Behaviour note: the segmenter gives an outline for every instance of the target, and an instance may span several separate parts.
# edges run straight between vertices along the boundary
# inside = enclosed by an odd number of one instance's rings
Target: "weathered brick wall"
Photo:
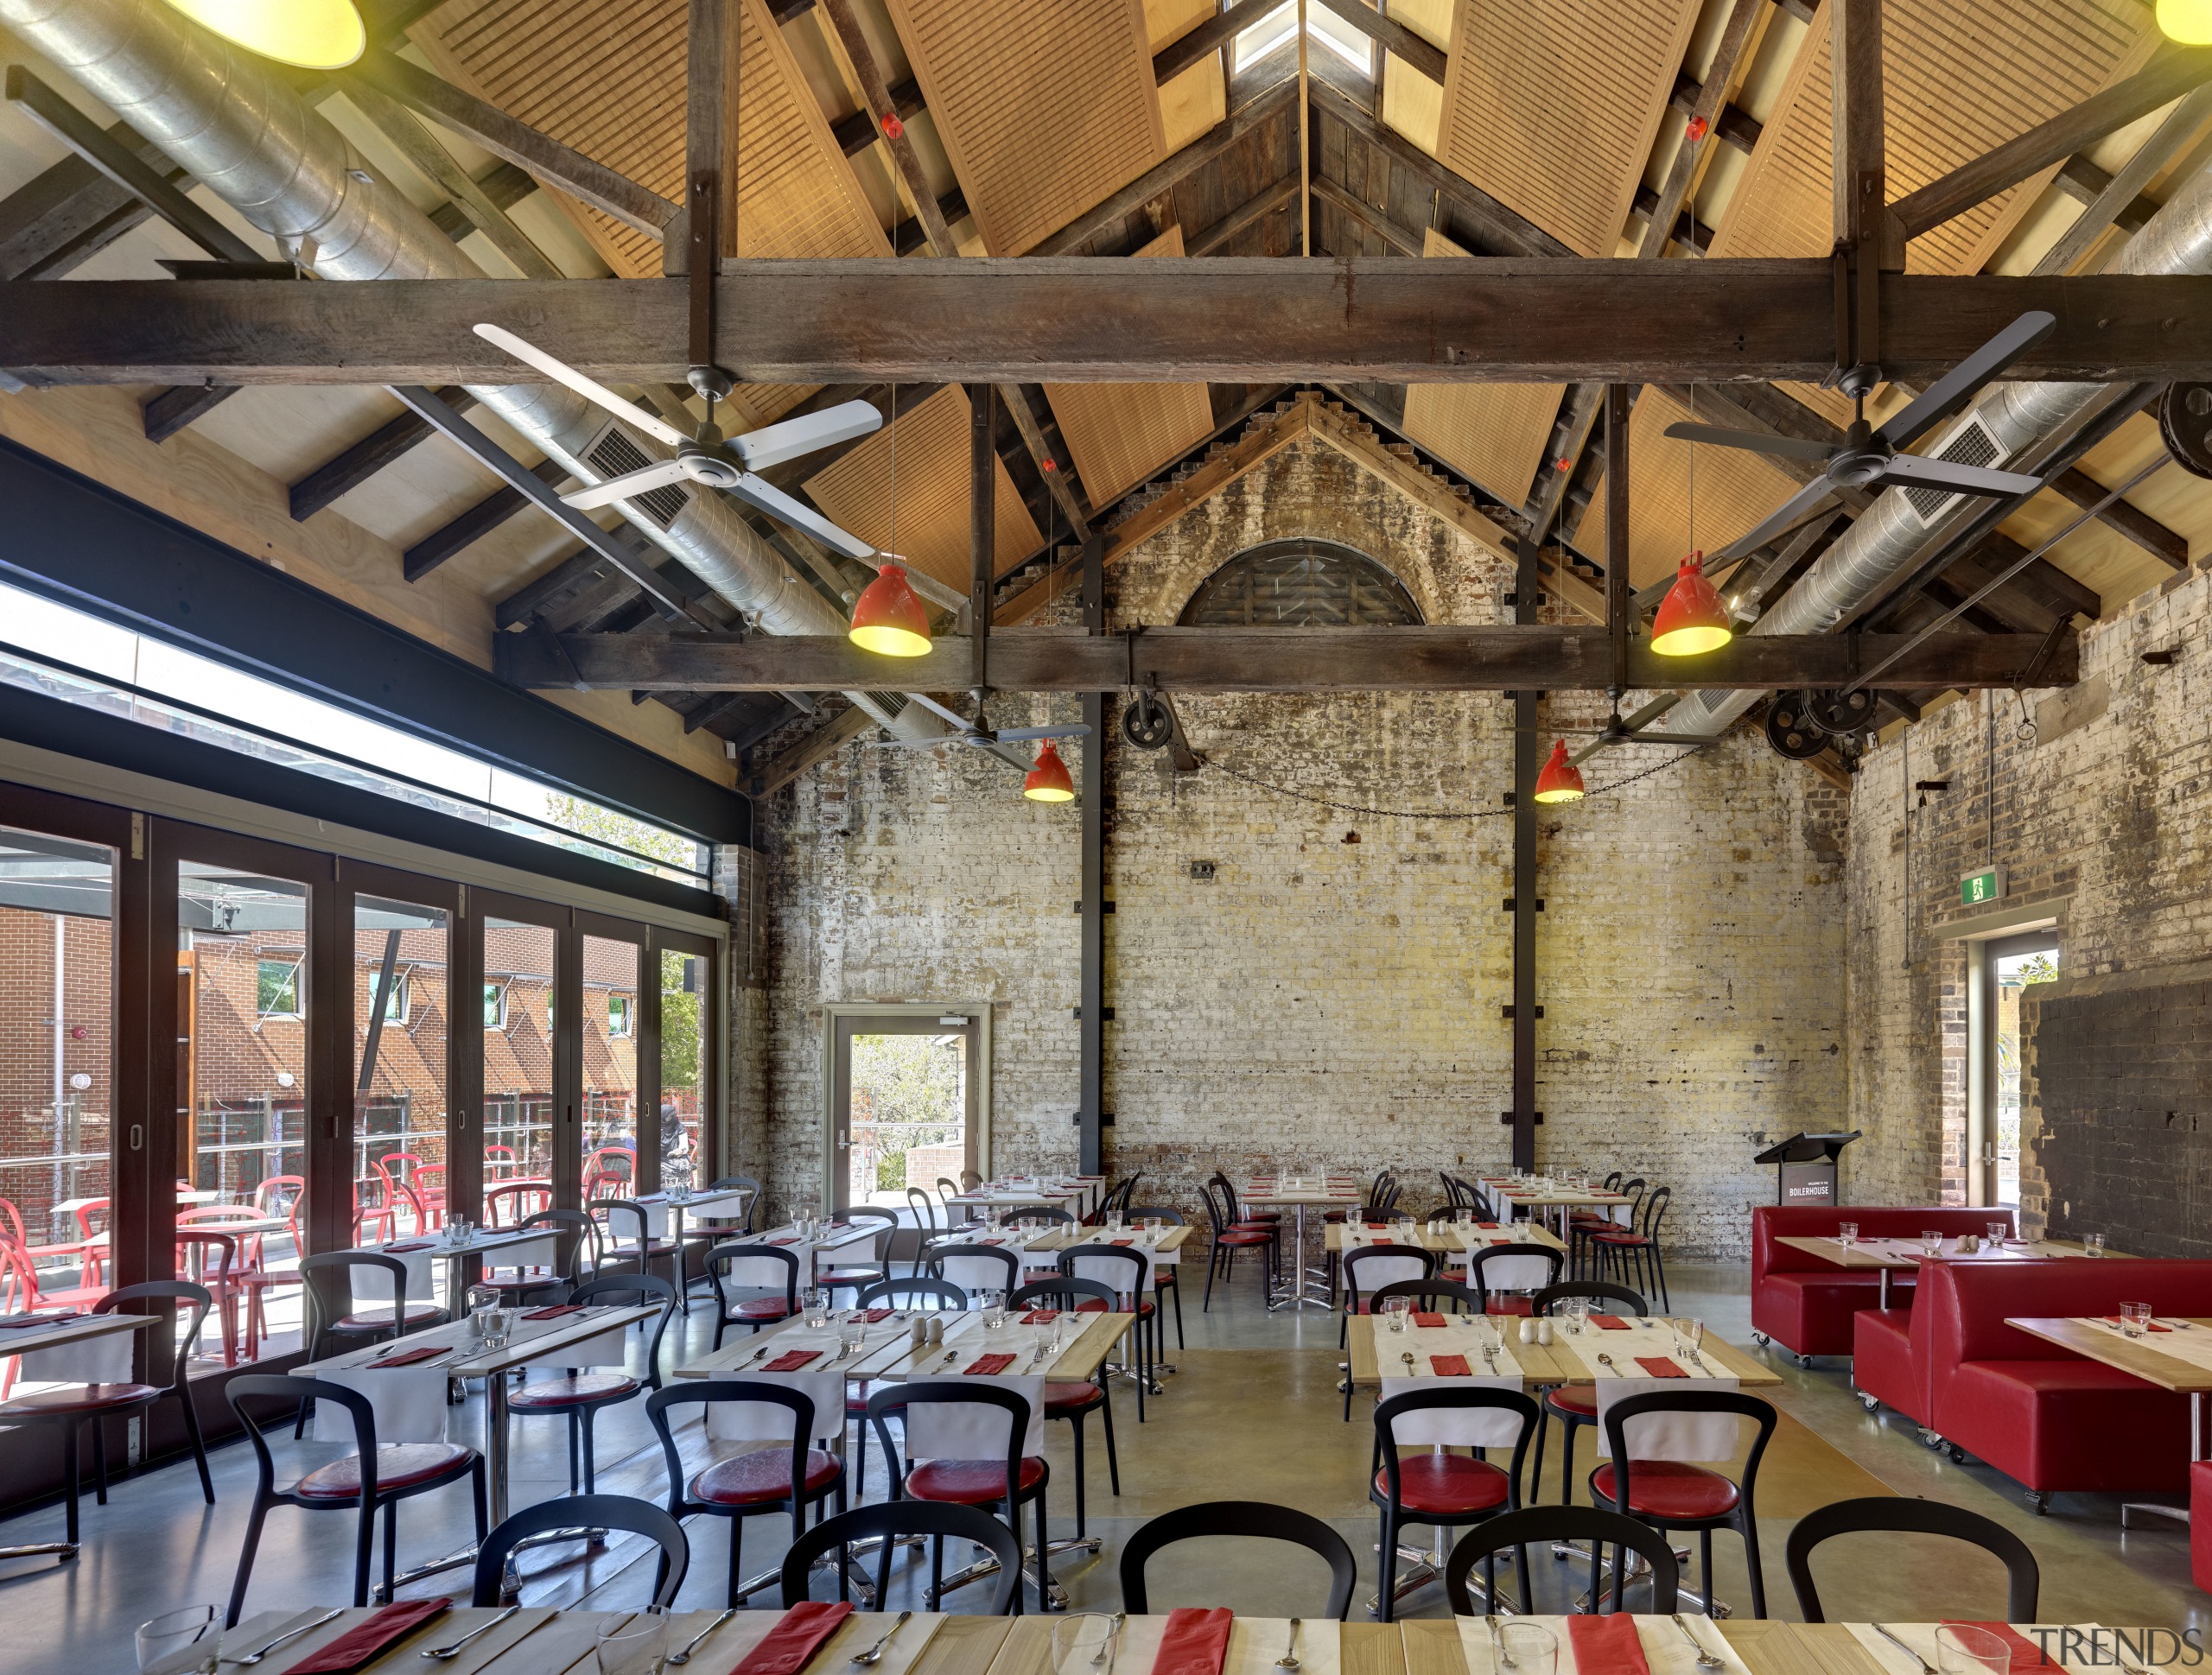
[[[2037,1081],[2054,1044],[2037,1040],[2038,1015],[2088,979],[2183,965],[2203,957],[2212,923],[2212,746],[2205,724],[2212,683],[2202,650],[2212,606],[2212,580],[2200,570],[2183,574],[2083,633],[2081,682],[2059,693],[1981,695],[1948,705],[1870,755],[1854,784],[1850,826],[1848,961],[1852,1123],[1869,1131],[1855,1152],[1857,1196],[1907,1202],[1964,1200],[1967,944],[1942,933],[1979,911],[1959,905],[1958,879],[1993,861],[2008,869],[2007,904],[2041,904],[2058,918],[2062,980],[2024,992],[2023,1203],[2030,1226],[2065,1222],[2066,1205],[2050,1203],[2041,1154],[2080,1142],[2072,1114],[2054,1125],[2037,1113]],[[2150,1226],[2183,1215],[2169,1191],[2174,1171],[2146,1171],[2133,1216]],[[1948,790],[1919,794],[1911,785],[1921,779],[1948,779]],[[2143,655],[2179,648],[2171,666],[2145,664]],[[2116,1076],[2110,1108],[2121,1109],[2133,1096]],[[2069,1101],[2082,1097],[2075,1065],[2066,1066]],[[2184,1139],[2171,1134],[2177,1170]],[[2120,1223],[2106,1228],[2123,1245]]]
[[[1192,742],[1216,766],[1193,777],[1172,775],[1166,756],[1109,747],[1107,1086],[1109,1169],[1146,1173],[1141,1199],[1195,1205],[1209,1171],[1269,1161],[1402,1171],[1411,1204],[1437,1200],[1436,1168],[1487,1170],[1508,1161],[1510,923],[1511,706],[1495,695],[1185,697],[1178,705]],[[1541,849],[1540,1158],[1638,1172],[1675,1187],[1675,1240],[1682,1249],[1740,1250],[1747,1204],[1771,1190],[1747,1162],[1758,1139],[1829,1124],[1840,1114],[1841,797],[1754,739],[1742,739],[1545,820]],[[1078,815],[1023,802],[1014,772],[971,751],[924,753],[851,746],[799,779],[762,810],[770,872],[765,1170],[778,1196],[811,1206],[820,1173],[823,1003],[906,999],[993,1004],[995,1167],[1067,1166],[1076,1156]],[[1108,581],[1115,622],[1172,623],[1199,582],[1233,555],[1262,541],[1304,534],[1346,542],[1389,563],[1431,622],[1503,622],[1510,565],[1314,442],[1292,448],[1119,560]],[[1672,755],[1647,746],[1592,763],[1592,786],[1624,777]],[[997,699],[993,719],[1075,719],[1076,701]],[[1603,718],[1581,697],[1550,706],[1558,725]],[[1430,812],[1430,819],[1381,819],[1375,808]],[[1355,805],[1336,809],[1262,786]]]

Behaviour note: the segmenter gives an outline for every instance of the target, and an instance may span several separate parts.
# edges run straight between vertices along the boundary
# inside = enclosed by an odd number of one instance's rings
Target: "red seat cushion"
[[[1086,1381],[1049,1382],[1045,1386],[1044,1397],[1047,1417],[1065,1417],[1103,1403],[1105,1399],[1104,1393],[1096,1385]]]
[[[1596,1412],[1594,1386],[1562,1386],[1548,1392],[1545,1399],[1553,1409],[1564,1414],[1594,1419]]]
[[[1219,1245],[1244,1247],[1267,1244],[1273,1242],[1273,1235],[1266,1233],[1236,1230],[1233,1229],[1216,1235],[1215,1242]]]
[[[866,1413],[872,1385],[865,1381],[856,1386],[849,1386],[846,1405],[846,1411],[849,1415]]]
[[[2179,1490],[2187,1485],[2187,1410],[2185,1399],[2097,1361],[2077,1360],[1967,1361],[1955,1365],[1937,1391],[1931,1425],[1951,1441],[2031,1489],[2110,1493]]]
[[[1401,1506],[1408,1512],[1446,1514],[1479,1511],[1503,1505],[1508,1498],[1510,1481],[1505,1473],[1488,1462],[1450,1453],[1427,1453],[1401,1456]],[[1388,1498],[1388,1473],[1378,1470],[1373,1481],[1376,1494]]]
[[[856,1270],[835,1270],[817,1274],[816,1282],[820,1286],[852,1287],[876,1283],[887,1277],[880,1269],[860,1269]]]
[[[459,1444],[426,1443],[382,1446],[377,1450],[377,1480],[378,1493],[429,1481],[474,1459],[474,1450]],[[361,1462],[357,1453],[321,1467],[301,1479],[292,1492],[308,1500],[357,1501],[362,1488]]]
[[[1625,1509],[1632,1514],[1658,1518],[1695,1519],[1721,1517],[1733,1510],[1741,1496],[1738,1487],[1732,1479],[1695,1465],[1669,1461],[1635,1461],[1630,1472],[1631,1504]],[[1611,1502],[1616,1495],[1613,1463],[1609,1461],[1598,1468],[1592,1478],[1592,1494]]]
[[[1789,1351],[1807,1355],[1847,1355],[1853,1353],[1853,1317],[1858,1311],[1876,1307],[1880,1296],[1877,1274],[1833,1270],[1827,1272],[1770,1272],[1753,1282],[1752,1327]],[[1909,1299],[1914,1293],[1899,1284],[1908,1275],[1892,1276],[1892,1301]]]
[[[787,1501],[791,1492],[791,1455],[785,1448],[770,1446],[721,1461],[695,1476],[689,1488],[690,1498],[713,1506],[745,1506]],[[837,1456],[824,1450],[809,1450],[804,1458],[804,1492],[810,1496],[833,1485],[842,1467]]]
[[[772,1297],[748,1300],[732,1308],[728,1318],[734,1320],[761,1321],[776,1321],[789,1317],[793,1311],[785,1298]]]
[[[1006,1469],[1002,1460],[932,1460],[915,1468],[906,1478],[906,1493],[913,1498],[977,1505],[1004,1501],[1007,1484]],[[1025,1456],[1021,1462],[1018,1489],[1025,1494],[1036,1487],[1045,1475],[1045,1461],[1035,1456]]]
[[[1617,1247],[1642,1247],[1653,1242],[1643,1235],[1620,1232],[1605,1233],[1602,1232],[1593,1234],[1593,1242]]]
[[[1077,1303],[1076,1312],[1108,1312],[1108,1306],[1102,1299],[1088,1298]],[[1142,1317],[1148,1317],[1154,1312],[1154,1306],[1150,1301],[1141,1302],[1135,1312]],[[1121,1308],[1120,1312],[1131,1312],[1125,1308]]]
[[[22,1413],[86,1413],[149,1401],[163,1393],[156,1386],[133,1383],[72,1384],[20,1395],[0,1407],[0,1418]]]
[[[388,1330],[393,1326],[393,1310],[390,1304],[378,1307],[370,1307],[343,1317],[334,1323],[334,1330]],[[410,1303],[407,1306],[405,1319],[409,1325],[432,1323],[443,1318],[443,1311],[429,1303]]]
[[[616,1373],[595,1373],[571,1375],[529,1384],[510,1394],[509,1405],[513,1408],[552,1409],[616,1398],[633,1393],[642,1387],[637,1380]]]
[[[1914,1368],[1910,1343],[1911,1309],[1861,1309],[1853,1317],[1853,1337],[1852,1380],[1857,1390],[1921,1424],[1925,1424],[1923,1392]]]

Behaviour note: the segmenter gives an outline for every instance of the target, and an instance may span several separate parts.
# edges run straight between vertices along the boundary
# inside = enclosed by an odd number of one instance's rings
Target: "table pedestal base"
[[[52,1555],[65,1563],[77,1557],[81,1543],[64,1541],[48,1543],[36,1543],[0,1547],[0,1560]]]
[[[1393,1606],[1423,1588],[1443,1578],[1446,1556],[1440,1545],[1429,1549],[1401,1543],[1396,1551],[1400,1562],[1408,1567],[1399,1571],[1392,1597]],[[1471,1570],[1465,1583],[1471,1600],[1487,1614],[1517,1615],[1517,1608],[1502,1600],[1492,1600],[1483,1580]],[[1366,1608],[1370,1618],[1381,1620],[1382,1601],[1379,1590],[1368,1600]],[[1515,1553],[1510,1549],[1503,1551],[1499,1563],[1510,1565],[1514,1562]],[[1370,1550],[1380,1552],[1380,1543],[1373,1543]]]
[[[1306,1205],[1294,1205],[1294,1240],[1290,1255],[1287,1283],[1279,1283],[1267,1304],[1269,1313],[1286,1308],[1313,1307],[1326,1310],[1334,1310],[1334,1298],[1328,1283],[1328,1269],[1309,1267],[1306,1262]]]
[[[1065,1611],[1070,1596],[1044,1566],[1044,1560],[1055,1552],[1077,1551],[1095,1553],[1100,1551],[1101,1539],[1085,1537],[1046,1543],[1042,1556],[1033,1547],[1025,1547],[1024,1582],[1032,1588],[1038,1587],[1042,1574],[1042,1596],[1047,1611]],[[939,1591],[940,1608],[944,1596],[971,1583],[1000,1575],[1001,1566],[995,1557],[984,1557],[944,1580]]]

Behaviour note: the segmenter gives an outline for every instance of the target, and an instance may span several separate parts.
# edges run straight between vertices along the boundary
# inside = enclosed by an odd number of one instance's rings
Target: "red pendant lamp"
[[[1568,758],[1563,740],[1556,740],[1553,752],[1540,771],[1535,783],[1534,800],[1540,804],[1565,803],[1581,799],[1586,794],[1582,775]]]
[[[1703,551],[1693,551],[1681,563],[1676,579],[1658,609],[1654,624],[1650,649],[1657,654],[1673,657],[1700,655],[1728,644],[1735,633],[1726,607],[1702,571]]]
[[[1041,745],[1034,764],[1025,779],[1024,796],[1031,800],[1052,803],[1067,803],[1074,800],[1075,793],[1068,769],[1049,739]]]
[[[925,656],[931,644],[925,607],[907,581],[905,568],[899,563],[887,562],[855,602],[849,637],[856,645],[880,655],[909,657]]]

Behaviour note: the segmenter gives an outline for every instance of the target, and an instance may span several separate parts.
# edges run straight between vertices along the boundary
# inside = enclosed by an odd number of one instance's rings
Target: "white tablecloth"
[[[980,1317],[971,1316],[949,1324],[942,1352],[936,1359],[946,1370],[930,1366],[909,1377],[989,1384],[1023,1396],[1030,1403],[1030,1422],[1021,1450],[1025,1456],[1043,1453],[1044,1376],[1022,1373],[1052,1328],[1021,1325],[1014,1317],[996,1331],[985,1330]],[[933,1459],[1003,1460],[1007,1443],[1009,1416],[1001,1409],[957,1404],[924,1403],[905,1410],[908,1462]],[[990,1353],[1015,1355],[1008,1374],[968,1376],[963,1369]],[[956,1353],[947,1362],[943,1355]]]
[[[1444,1389],[1495,1389],[1518,1393],[1523,1388],[1523,1377],[1509,1346],[1499,1345],[1494,1363],[1484,1361],[1482,1348],[1498,1341],[1490,1323],[1478,1317],[1446,1316],[1444,1328],[1409,1326],[1402,1333],[1390,1332],[1377,1323],[1375,1333],[1380,1367],[1402,1367],[1402,1354],[1415,1355],[1414,1371],[1409,1375],[1382,1377],[1381,1399]],[[1517,1442],[1523,1423],[1520,1416],[1502,1411],[1440,1410],[1395,1419],[1391,1432],[1399,1444],[1511,1448]],[[1470,1377],[1435,1375],[1428,1358],[1439,1355],[1464,1355],[1470,1367],[1484,1369]]]
[[[313,1375],[359,1391],[372,1402],[379,1443],[445,1441],[447,1415],[466,1410],[448,1407],[446,1399],[450,1366],[378,1368],[358,1365],[322,1370]],[[545,1363],[531,1362],[524,1374],[524,1381],[562,1374],[570,1368],[625,1367],[629,1342],[628,1328],[615,1328],[550,1353]],[[472,1323],[461,1321],[410,1337],[409,1344],[436,1342],[450,1345],[472,1337]],[[574,1322],[574,1316],[542,1322],[518,1321],[512,1342],[550,1332]],[[384,1345],[378,1353],[391,1355],[397,1346]]]
[[[1606,1419],[1613,1403],[1625,1397],[1658,1393],[1681,1394],[1703,1391],[1737,1391],[1740,1383],[1734,1377],[1654,1377],[1639,1365],[1637,1356],[1672,1359],[1693,1372],[1696,1364],[1675,1355],[1672,1334],[1655,1331],[1611,1332],[1587,1329],[1576,1347],[1593,1374],[1597,1399],[1596,1449],[1600,1458],[1611,1456]],[[1732,1413],[1650,1414],[1632,1421],[1626,1431],[1631,1458],[1692,1462],[1726,1462],[1737,1454],[1741,1419]],[[1611,1367],[1597,1362],[1599,1352],[1611,1355]],[[1622,1347],[1613,1348],[1603,1340],[1618,1341]]]
[[[137,1331],[123,1329],[47,1349],[19,1352],[13,1348],[11,1341],[39,1335],[35,1327],[0,1331],[0,1356],[21,1353],[17,1377],[26,1383],[119,1383],[130,1381]]]
[[[1551,1283],[1552,1265],[1547,1258],[1536,1256],[1516,1256],[1485,1263],[1484,1270],[1487,1287],[1492,1291],[1535,1291]],[[1461,1246],[1459,1259],[1461,1278],[1470,1285],[1473,1253],[1493,1246],[1531,1241],[1512,1229],[1453,1228]]]
[[[437,1269],[455,1254],[480,1253],[486,1267],[555,1267],[558,1261],[556,1234],[512,1242],[502,1242],[512,1230],[493,1230],[486,1237],[474,1237],[465,1246],[448,1246],[440,1235],[397,1241],[400,1247],[364,1247],[351,1253],[387,1255],[403,1263],[407,1270],[407,1294],[410,1303],[437,1302]],[[365,1266],[348,1271],[352,1293],[357,1304],[390,1303],[392,1295],[390,1277],[383,1270]]]

